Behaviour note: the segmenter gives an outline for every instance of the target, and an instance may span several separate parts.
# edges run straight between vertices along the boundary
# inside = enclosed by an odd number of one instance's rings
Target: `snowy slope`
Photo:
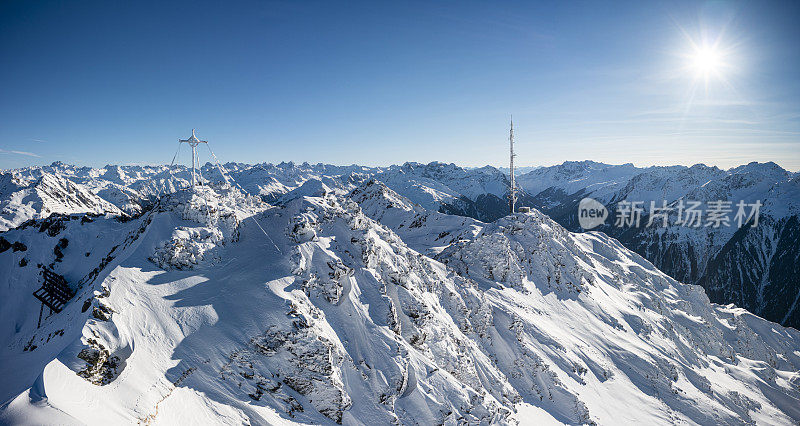
[[[57,224],[40,222],[2,234],[8,241],[26,244],[26,250],[5,250],[0,255],[3,313],[0,355],[2,422],[89,423],[272,423],[414,424],[499,423],[618,423],[791,424],[800,421],[800,334],[736,308],[710,304],[701,287],[678,283],[615,241],[599,233],[572,234],[539,212],[520,214],[489,224],[424,210],[377,181],[367,181],[345,195],[313,183],[314,190],[273,207],[230,188],[203,189],[196,196],[182,191],[164,199],[158,208],[132,220],[61,218]],[[29,294],[37,287],[40,262],[66,277],[78,293],[62,312],[48,317],[37,330],[38,302]],[[460,236],[449,243],[430,240],[441,229]],[[54,247],[67,239],[58,262]]]

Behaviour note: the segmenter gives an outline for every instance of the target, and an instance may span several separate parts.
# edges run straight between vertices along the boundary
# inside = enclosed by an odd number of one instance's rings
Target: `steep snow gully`
[[[797,424],[800,420],[800,333],[734,307],[712,304],[701,287],[679,283],[603,233],[571,233],[536,210],[504,217],[490,224],[424,209],[376,180],[366,180],[347,190],[319,183],[269,204],[225,185],[213,186],[197,192],[177,191],[134,218],[79,214],[53,215],[4,232],[2,237],[19,248],[0,251],[2,321],[0,356],[0,422],[7,424],[586,424]],[[61,313],[48,316],[37,329],[38,301],[29,294],[38,287],[40,268],[47,266],[65,277],[77,293]]]

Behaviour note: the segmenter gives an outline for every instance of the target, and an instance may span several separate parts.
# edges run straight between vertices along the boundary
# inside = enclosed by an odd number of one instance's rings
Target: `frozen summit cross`
[[[192,129],[192,133],[191,137],[185,140],[179,138],[179,143],[186,143],[190,145],[192,150],[192,170],[191,175],[192,183],[192,189],[194,190],[196,183],[196,173],[195,164],[199,169],[199,161],[196,154],[196,147],[201,143],[209,144],[207,141],[200,140],[196,137],[195,133],[195,129]]]

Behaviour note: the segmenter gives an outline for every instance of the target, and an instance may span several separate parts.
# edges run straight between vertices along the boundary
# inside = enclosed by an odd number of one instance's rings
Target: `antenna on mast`
[[[510,212],[511,214],[515,213],[516,195],[515,168],[514,167],[514,158],[516,155],[514,152],[514,141],[513,118],[513,114],[511,117],[509,138],[510,146],[510,183],[509,200]]]
[[[196,147],[201,143],[209,144],[207,141],[200,140],[196,137],[195,133],[195,129],[192,129],[192,133],[191,137],[185,140],[179,139],[179,143],[186,143],[190,145],[192,150],[192,160],[191,183],[192,189],[194,190],[196,183],[196,171],[195,164],[199,169],[199,160],[196,154]]]

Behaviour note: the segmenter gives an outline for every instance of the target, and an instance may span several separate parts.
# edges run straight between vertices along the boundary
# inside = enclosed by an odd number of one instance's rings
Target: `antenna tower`
[[[513,119],[513,115],[511,118],[509,138],[510,146],[510,183],[509,200],[510,212],[512,215],[515,211],[516,197],[516,187],[515,176],[514,159],[516,155],[514,152],[514,140]]]

